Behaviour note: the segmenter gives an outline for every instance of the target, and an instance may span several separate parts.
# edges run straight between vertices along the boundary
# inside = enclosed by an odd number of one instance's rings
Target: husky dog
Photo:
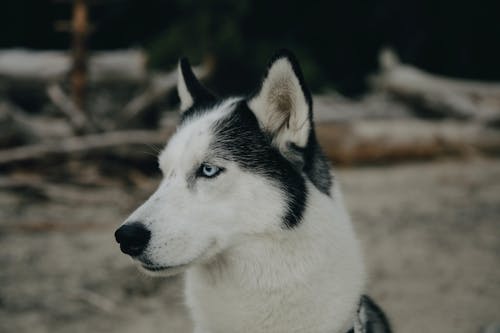
[[[154,194],[128,218],[115,234],[121,250],[135,260],[142,271],[154,276],[165,276],[185,272],[185,298],[193,319],[196,333],[292,332],[323,333],[372,332],[390,332],[384,313],[364,294],[365,273],[360,248],[344,205],[338,182],[332,178],[329,166],[317,142],[313,123],[312,98],[295,57],[288,51],[280,51],[271,61],[258,90],[250,96],[218,99],[196,79],[187,60],[183,58],[179,64],[178,89],[180,100],[181,120],[177,130],[159,156],[159,166],[163,174],[163,180]]]

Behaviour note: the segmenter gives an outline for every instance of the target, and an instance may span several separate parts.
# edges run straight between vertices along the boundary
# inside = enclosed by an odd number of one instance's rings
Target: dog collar
[[[391,333],[391,330],[389,322],[385,315],[378,305],[369,297],[363,294],[360,299],[354,320],[353,327],[345,333]]]

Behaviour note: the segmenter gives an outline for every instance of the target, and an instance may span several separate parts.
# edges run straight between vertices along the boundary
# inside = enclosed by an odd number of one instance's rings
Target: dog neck
[[[274,235],[257,235],[249,237],[227,250],[210,263],[191,268],[186,274],[186,299],[195,323],[201,332],[312,332],[344,333],[349,329],[364,283],[364,272],[358,244],[338,190],[332,193],[333,199],[310,187],[310,202],[302,223],[288,232]]]

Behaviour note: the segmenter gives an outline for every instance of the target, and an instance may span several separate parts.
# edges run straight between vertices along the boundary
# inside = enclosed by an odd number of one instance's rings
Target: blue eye
[[[201,177],[212,178],[218,175],[222,170],[222,169],[216,166],[209,164],[204,163],[200,167],[199,173]]]

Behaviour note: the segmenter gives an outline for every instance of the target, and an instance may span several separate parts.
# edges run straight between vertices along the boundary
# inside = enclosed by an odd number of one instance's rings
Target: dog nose
[[[131,256],[137,256],[141,254],[147,246],[151,236],[151,232],[143,226],[145,225],[138,222],[123,225],[115,231],[115,237],[116,241],[120,244],[120,248],[122,252]]]

